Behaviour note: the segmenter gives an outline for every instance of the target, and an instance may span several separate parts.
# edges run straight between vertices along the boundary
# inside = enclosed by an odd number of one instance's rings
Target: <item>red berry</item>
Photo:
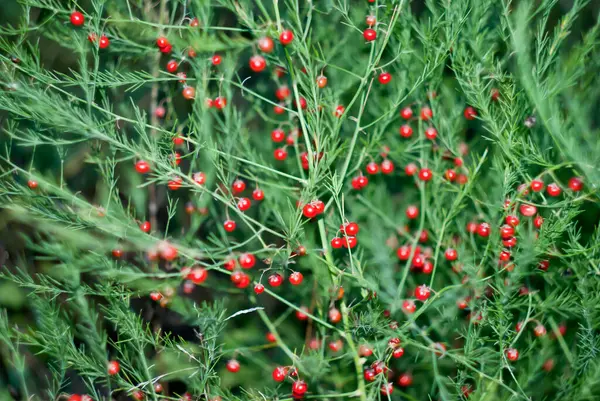
[[[379,172],[379,167],[376,162],[371,162],[367,164],[366,168],[366,172],[371,175],[376,174]]]
[[[428,181],[432,179],[433,175],[431,170],[427,168],[422,168],[419,172],[419,179],[423,181]]]
[[[381,84],[385,85],[391,82],[392,78],[391,74],[386,72],[382,72],[379,76],[378,79]]]
[[[343,240],[342,239],[338,237],[334,237],[331,241],[331,245],[333,249],[338,249],[342,248],[343,244]]]
[[[293,41],[294,37],[293,32],[289,30],[284,30],[280,35],[279,40],[280,38],[280,43],[285,46],[289,44]]]
[[[426,107],[421,108],[420,114],[421,118],[423,121],[427,121],[431,119],[433,117],[433,113],[430,107],[424,106]]]
[[[464,117],[468,120],[473,120],[476,118],[477,114],[477,112],[473,107],[469,106],[465,108],[464,113]]]
[[[263,284],[262,284],[259,283],[254,286],[254,291],[256,294],[260,294],[264,292],[265,288]]]
[[[425,137],[430,140],[433,140],[437,138],[438,132],[435,127],[429,126],[425,131]]]
[[[400,112],[401,117],[406,120],[410,119],[412,117],[413,113],[412,109],[409,107],[404,107]]]
[[[215,108],[219,109],[220,110],[226,107],[227,103],[227,102],[226,98],[220,96],[216,98],[215,97],[214,104]]]
[[[453,170],[451,169],[447,169],[445,172],[445,176],[447,180],[451,182],[455,181],[457,177],[457,173]]]
[[[393,162],[387,159],[386,159],[381,162],[381,170],[383,174],[389,174],[393,172],[394,170],[394,166]]]
[[[364,379],[368,382],[371,382],[375,380],[376,378],[376,372],[372,369],[369,368],[369,369],[364,370],[363,377],[364,375]]]
[[[206,174],[203,172],[198,172],[193,174],[193,179],[196,184],[200,185],[204,185],[206,181]]]
[[[519,212],[523,215],[527,217],[531,217],[535,215],[537,212],[537,207],[533,205],[523,204],[521,204],[519,208]]]
[[[401,347],[397,347],[399,348],[394,349],[392,355],[395,358],[399,358],[403,356],[404,354],[404,349]]]
[[[363,36],[366,41],[370,42],[376,39],[377,35],[376,31],[374,29],[368,28],[369,29],[365,29],[363,33]]]
[[[318,77],[317,78],[317,86],[322,89],[323,88],[327,86],[328,80],[326,76],[322,75]]]
[[[237,373],[240,369],[240,364],[237,360],[233,359],[228,361],[226,366],[227,370],[233,373]]]
[[[259,72],[263,71],[266,67],[266,63],[265,58],[259,55],[254,55],[256,56],[251,57],[249,63],[251,70],[255,72]]]
[[[508,348],[505,352],[506,356],[508,360],[513,362],[518,360],[519,356],[519,353],[517,349],[513,348]]]
[[[182,183],[182,178],[178,176],[177,176],[168,182],[168,188],[171,190],[177,190],[181,187]]]
[[[252,192],[252,196],[254,200],[259,201],[263,200],[264,198],[264,192],[262,189],[258,188],[257,188]]]
[[[290,90],[288,86],[281,86],[276,90],[275,95],[278,99],[282,101],[288,98],[291,94]]]
[[[573,177],[569,179],[568,185],[571,190],[577,192],[582,190],[583,188],[583,182],[581,178],[577,177]]]
[[[415,290],[414,294],[417,299],[421,301],[424,301],[428,299],[431,293],[431,290],[427,286],[423,284],[423,285],[417,287]]]
[[[29,188],[33,190],[37,188],[38,186],[38,182],[34,180],[28,180],[27,184]]]
[[[303,280],[303,276],[302,273],[298,272],[293,272],[289,277],[289,282],[293,285],[299,285],[301,284]]]
[[[172,73],[176,72],[178,68],[178,64],[176,60],[172,60],[168,62],[166,68],[168,72]]]
[[[182,96],[187,100],[192,100],[195,98],[196,92],[194,87],[188,86],[184,88],[182,92]]]
[[[531,185],[530,185],[532,190],[535,192],[539,192],[543,190],[544,188],[544,183],[540,180],[534,179],[536,180],[532,180]]]
[[[334,307],[329,310],[328,315],[330,321],[335,324],[341,321],[342,316],[340,311],[336,308]]]
[[[270,332],[269,331],[266,335],[266,338],[268,342],[273,343],[277,342],[277,340],[274,334]],[[263,288],[264,290],[264,287]]]
[[[144,232],[146,233],[150,232],[151,228],[151,223],[149,221],[145,221],[140,225],[140,229]]]
[[[283,278],[280,274],[276,273],[271,275],[268,277],[269,286],[270,285],[273,287],[277,287],[281,285],[283,281]]]
[[[357,244],[357,238],[354,236],[346,236],[343,240],[343,242],[342,243],[345,248],[353,249]]]
[[[137,172],[141,174],[145,174],[149,172],[150,170],[150,164],[143,160],[139,160],[141,161],[136,162],[135,168]]]
[[[411,251],[411,247],[406,245],[404,245],[397,249],[397,256],[399,260],[405,261],[409,259]]]
[[[542,324],[538,324],[534,329],[534,333],[536,337],[541,337],[546,335],[547,334],[547,330],[546,329]]]
[[[456,250],[451,248],[448,248],[445,252],[445,256],[446,260],[450,261],[454,261],[457,259],[458,255]]]
[[[404,373],[400,375],[398,381],[398,385],[402,387],[407,387],[411,385],[412,383],[412,375],[411,375],[408,373]]]
[[[271,53],[273,51],[274,47],[274,43],[272,39],[268,37],[263,37],[258,40],[257,45],[259,49],[263,52],[267,53]]]
[[[197,285],[201,284],[207,279],[208,273],[206,269],[200,267],[196,267],[196,268],[191,269],[187,275],[186,278],[191,281],[195,284]]]
[[[315,217],[318,213],[316,208],[311,204],[308,204],[303,207],[303,215],[309,219]]]
[[[76,11],[71,14],[70,19],[71,24],[75,26],[81,26],[84,24],[85,20],[84,15],[80,12]]]
[[[236,228],[236,222],[232,220],[226,220],[223,225],[224,225],[224,227],[225,231],[229,232],[233,232]]]
[[[549,196],[554,197],[558,196],[561,194],[562,190],[556,183],[550,183],[546,188],[546,190]]]
[[[510,226],[514,227],[518,226],[518,225],[520,221],[517,215],[510,215],[506,217],[505,222]]]
[[[358,234],[359,230],[359,227],[357,223],[351,222],[340,226],[340,229],[344,234],[353,236]]]
[[[120,365],[118,361],[114,360],[113,360],[109,362],[108,367],[108,374],[112,376],[118,374],[120,370]]]
[[[387,397],[388,396],[392,394],[393,392],[394,386],[393,388],[393,383],[389,382],[388,383],[384,383],[380,388],[380,392],[382,395]]]
[[[222,57],[220,55],[216,54],[212,56],[211,61],[214,66],[220,65],[222,61]]]
[[[412,176],[417,172],[418,168],[414,163],[409,163],[405,168],[405,172],[408,176]]]
[[[406,216],[410,219],[415,219],[417,218],[419,214],[419,210],[417,206],[411,205],[407,207],[406,212]]]
[[[273,370],[272,375],[273,381],[280,382],[284,381],[287,375],[287,371],[286,368],[282,367],[277,367]]]
[[[101,35],[101,36],[98,43],[99,43],[99,48],[101,49],[105,49],[109,47],[110,43],[110,41],[107,36],[103,35]]]
[[[534,218],[534,226],[539,229],[542,225],[544,220],[543,220],[542,216],[538,215]]]
[[[292,393],[295,395],[301,396],[305,394],[307,392],[308,388],[305,382],[301,380],[297,380],[299,381],[294,382],[292,386]]]
[[[232,185],[232,190],[234,194],[238,194],[241,193],[246,189],[246,185],[244,181],[240,179],[238,179],[234,181]]]
[[[335,110],[334,112],[334,116],[338,118],[339,118],[343,115],[345,111],[345,107],[342,105],[338,105]]]
[[[509,225],[503,225],[500,230],[500,234],[502,239],[506,239],[511,237],[514,235],[515,231],[513,227]]]
[[[248,210],[251,206],[251,202],[248,198],[242,197],[244,198],[240,198],[237,204],[238,208],[240,211],[244,211]]]
[[[368,15],[365,20],[366,24],[370,27],[376,24],[377,21],[375,16],[373,15]],[[372,0],[371,2],[373,2]]]
[[[170,44],[167,38],[163,37],[158,37],[156,43],[158,48],[163,48],[169,45]]]
[[[407,138],[411,137],[413,133],[413,129],[408,125],[405,124],[400,127],[399,132],[402,137]]]
[[[278,128],[271,132],[271,137],[272,141],[277,143],[282,142],[285,138],[285,133],[282,129]]]
[[[358,352],[361,357],[368,357],[372,355],[373,353],[373,351],[371,347],[363,344],[364,345],[360,345],[359,348]]]
[[[491,229],[489,224],[484,222],[485,223],[480,223],[477,227],[477,232],[479,236],[484,237],[488,237],[490,233]]]
[[[244,253],[239,256],[238,261],[241,267],[245,269],[249,269],[253,267],[255,267],[254,266],[256,262],[256,257],[251,253]]]

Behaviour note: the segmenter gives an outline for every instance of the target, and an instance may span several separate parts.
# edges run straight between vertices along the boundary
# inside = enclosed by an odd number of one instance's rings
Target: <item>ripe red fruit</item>
[[[519,208],[519,212],[523,215],[527,217],[531,217],[535,215],[537,212],[537,207],[533,205],[523,204],[521,204]]]
[[[423,285],[419,286],[415,289],[414,294],[417,299],[421,301],[425,301],[426,300],[430,297],[431,291],[424,283]]]
[[[542,324],[538,324],[534,329],[534,333],[536,337],[541,337],[546,335],[547,334],[547,330],[546,329]]]
[[[451,169],[447,169],[445,172],[445,176],[447,180],[451,182],[455,181],[457,177],[457,173],[453,170]]]
[[[335,110],[334,112],[334,116],[338,118],[339,118],[343,115],[345,111],[345,107],[342,105],[338,105]]]
[[[398,385],[402,387],[407,387],[411,385],[413,380],[412,377],[412,375],[408,373],[404,373],[400,375],[398,381]]]
[[[188,86],[184,88],[182,92],[182,96],[187,100],[192,100],[195,98],[196,92],[194,87]]]
[[[120,369],[120,365],[118,361],[114,360],[113,360],[108,363],[108,368],[107,370],[109,375],[115,375],[119,373]]]
[[[510,226],[514,227],[518,226],[518,225],[520,221],[518,217],[514,215],[510,215],[505,218],[506,225],[507,224]]]
[[[240,368],[240,364],[237,360],[233,359],[228,361],[226,366],[227,370],[233,373],[237,373],[238,372]]]
[[[262,189],[258,188],[257,188],[252,192],[252,196],[254,200],[259,201],[263,200],[264,198],[264,192]]]
[[[215,108],[220,110],[226,107],[227,103],[227,101],[225,97],[218,96],[220,97],[215,98],[213,103],[215,107]]]
[[[342,316],[340,311],[337,308],[333,307],[329,310],[328,314],[329,320],[333,323],[335,324],[341,321]]]
[[[70,21],[72,25],[77,26],[81,26],[84,24],[85,20],[84,16],[81,12],[75,11],[70,16]]]
[[[413,113],[412,109],[409,107],[404,107],[400,112],[401,117],[406,120],[410,119],[412,117]]]
[[[513,348],[508,348],[505,352],[505,354],[508,360],[513,362],[518,360],[519,356],[519,353],[517,349]]]
[[[562,190],[556,183],[550,183],[546,188],[546,190],[549,196],[554,197],[558,196],[561,194]]]
[[[342,248],[343,244],[343,242],[342,238],[336,237],[334,237],[331,241],[331,245],[333,249],[338,249]]]
[[[151,228],[151,223],[149,221],[145,221],[140,225],[140,229],[144,232],[146,233],[150,232]]]
[[[375,371],[373,369],[369,368],[367,369],[365,369],[363,374],[364,378],[367,382],[371,382],[375,380],[377,375]]]
[[[168,182],[168,188],[171,190],[177,190],[181,187],[182,183],[182,178],[178,176],[177,176]]]
[[[373,353],[373,351],[371,347],[363,344],[364,345],[360,345],[359,348],[358,352],[361,357],[368,357],[372,355]]]
[[[255,72],[259,72],[263,71],[266,67],[266,61],[263,56],[258,55],[254,55],[256,56],[251,57],[249,63],[251,70]]]
[[[157,47],[162,48],[163,48],[169,45],[170,43],[167,38],[163,37],[158,37],[156,41]]]
[[[419,179],[423,181],[428,181],[432,179],[433,175],[431,170],[427,168],[422,168],[419,172]]]
[[[582,190],[583,188],[583,182],[581,178],[577,177],[573,177],[569,179],[568,185],[571,190],[577,192]]]
[[[530,185],[532,190],[535,192],[539,192],[543,190],[544,188],[544,184],[541,180],[533,179]]]
[[[277,367],[273,370],[272,375],[273,381],[280,382],[284,381],[287,375],[287,371],[286,368],[282,367]]]
[[[178,64],[176,60],[172,60],[168,62],[166,68],[168,72],[172,73],[176,72],[178,68]]]
[[[226,232],[233,232],[236,228],[236,222],[232,220],[226,220],[223,224],[224,228]]]
[[[368,15],[365,20],[367,26],[371,27],[371,26],[375,25],[377,21],[375,16],[373,15]]]
[[[245,269],[249,269],[251,268],[255,265],[256,261],[256,257],[251,253],[244,253],[239,256],[238,261],[241,267]]]
[[[200,267],[196,267],[196,268],[191,269],[187,275],[186,278],[191,281],[195,284],[197,285],[201,284],[206,280],[208,275],[208,271],[205,269]]]
[[[445,252],[445,256],[446,260],[450,261],[454,261],[457,259],[458,255],[456,250],[451,248],[448,248]]]
[[[383,174],[389,174],[393,172],[394,170],[394,166],[393,162],[387,159],[386,159],[381,162],[381,170]]]
[[[145,174],[149,172],[150,170],[150,164],[143,160],[139,160],[141,161],[136,162],[135,168],[137,172],[141,174]]]
[[[394,349],[392,353],[392,356],[395,358],[399,358],[403,356],[404,354],[404,349],[401,347],[397,347],[399,348]]]
[[[397,256],[399,260],[404,261],[408,260],[410,256],[411,251],[411,247],[407,245],[404,245],[397,249]]]
[[[410,314],[414,313],[416,310],[416,304],[411,300],[405,300],[403,303],[402,308],[405,313]]]
[[[204,185],[206,181],[206,174],[203,172],[198,172],[193,174],[193,179],[196,184],[200,185]]]
[[[257,45],[259,49],[263,52],[267,53],[271,53],[273,51],[274,47],[274,43],[272,39],[268,37],[263,37],[258,40]]]
[[[276,273],[271,275],[268,277],[269,286],[270,285],[273,287],[277,287],[281,285],[283,281],[283,278],[280,274]]]
[[[357,238],[354,236],[346,236],[342,241],[342,243],[343,247],[351,249],[355,248],[355,247],[357,244]]]
[[[317,86],[322,89],[323,88],[327,86],[328,80],[326,76],[322,75],[318,77],[317,78],[316,83],[317,81]]]
[[[28,187],[33,190],[37,188],[38,186],[38,182],[30,179],[27,183]]]
[[[110,43],[110,41],[107,36],[103,35],[101,35],[101,36],[98,43],[100,49],[105,49],[109,47]]]
[[[542,216],[538,215],[534,218],[534,226],[539,229],[542,225],[544,220],[543,220]]]
[[[240,179],[238,179],[234,181],[232,185],[232,190],[234,194],[238,194],[242,192],[246,189],[246,185],[244,181]]]
[[[503,225],[500,230],[500,234],[502,239],[507,239],[513,236],[515,232],[514,228],[512,226],[508,225]]]
[[[212,56],[211,61],[214,66],[220,65],[222,61],[222,57],[220,55],[216,54]]]
[[[387,397],[388,396],[392,394],[394,389],[393,384],[394,383],[389,382],[388,383],[384,383],[380,388],[380,392],[382,395]]]
[[[288,86],[281,86],[276,90],[275,95],[278,99],[282,101],[288,98],[291,94],[290,90]]]
[[[351,222],[350,223],[344,224],[340,226],[340,229],[344,234],[353,236],[358,234],[359,230],[359,227],[357,223]]]
[[[431,119],[433,117],[433,113],[430,107],[424,106],[426,107],[421,108],[420,114],[421,118],[423,121],[427,121]]]
[[[244,211],[248,210],[251,206],[251,202],[248,198],[242,197],[244,198],[240,198],[237,204],[238,208],[240,211]]]
[[[359,175],[361,176],[357,176],[353,177],[351,184],[354,189],[356,190],[360,190],[366,186],[367,186],[368,182],[368,178],[365,176]]]
[[[288,30],[284,30],[280,35],[279,40],[280,38],[280,43],[285,46],[289,44],[293,41],[294,36],[292,31]]]
[[[409,176],[413,176],[417,171],[418,167],[413,163],[409,163],[405,168],[405,173]]]
[[[308,315],[305,313],[308,312],[308,308],[304,306],[302,306],[299,311],[298,309],[295,314],[297,319],[302,321],[308,319]]]
[[[285,138],[285,133],[282,129],[278,128],[271,132],[271,137],[272,141],[277,143],[282,142]]]
[[[377,36],[377,34],[375,30],[370,28],[363,30],[363,36],[366,41],[370,42],[375,40]]]
[[[411,205],[407,207],[406,212],[406,216],[410,219],[415,219],[417,218],[419,214],[419,210],[417,206]]]
[[[484,222],[482,223],[480,223],[477,227],[477,234],[482,237],[488,237],[490,233],[491,229],[489,224]]]
[[[378,79],[381,84],[385,85],[391,82],[392,78],[391,74],[387,72],[383,72],[379,75]]]
[[[376,174],[379,172],[379,167],[376,162],[371,162],[367,164],[366,168],[366,172],[371,175]]]
[[[425,131],[425,137],[430,140],[433,140],[437,138],[438,132],[436,129],[436,128],[429,126]]]
[[[294,382],[292,386],[292,393],[295,395],[301,396],[305,394],[307,392],[308,388],[305,382],[301,380],[297,380],[299,381]]]
[[[402,137],[407,138],[411,137],[413,133],[413,129],[408,125],[405,124],[400,127],[399,132]]]
[[[315,217],[318,213],[318,212],[314,205],[312,204],[308,204],[303,207],[303,215],[309,219]]]
[[[303,276],[302,273],[298,272],[293,272],[289,277],[289,282],[293,285],[299,285],[301,284],[303,280]]]
[[[473,120],[476,118],[477,114],[477,112],[473,107],[469,106],[465,108],[464,113],[464,117],[468,120]]]
[[[259,283],[254,286],[254,291],[257,295],[263,293],[265,289],[264,285]]]

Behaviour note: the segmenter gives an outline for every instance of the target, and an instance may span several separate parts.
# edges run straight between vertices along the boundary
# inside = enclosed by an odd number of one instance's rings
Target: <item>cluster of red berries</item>
[[[331,241],[331,245],[333,249],[338,249],[342,248],[352,249],[358,244],[357,235],[359,231],[359,225],[354,222],[348,222],[340,225],[339,232],[343,234],[343,237],[334,237]]]

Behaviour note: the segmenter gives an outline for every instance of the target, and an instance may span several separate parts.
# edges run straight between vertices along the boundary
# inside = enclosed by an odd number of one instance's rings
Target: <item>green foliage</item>
[[[94,0],[78,2],[19,0],[14,18],[0,25],[0,265],[0,308],[0,396],[21,400],[60,399],[68,394],[88,394],[95,400],[130,399],[139,390],[150,400],[181,400],[187,392],[195,400],[292,400],[291,382],[301,379],[308,383],[307,399],[414,400],[594,400],[600,398],[600,201],[600,143],[598,137],[600,8],[593,1],[575,0],[567,7],[561,1],[369,1]],[[332,249],[331,238],[343,236],[341,224],[359,223],[356,248]],[[504,243],[498,232],[509,213],[520,217],[513,247]],[[304,274],[303,285],[270,287],[268,277],[276,273],[287,279],[294,270]],[[525,190],[535,177],[562,188],[560,196]],[[431,297],[406,314],[406,304],[420,284],[431,288]],[[374,361],[382,361],[392,370],[369,383],[364,375]],[[241,212],[237,202],[259,187],[265,198]],[[302,215],[303,205],[321,199],[325,212],[311,220]],[[366,43],[362,34],[368,14],[376,18],[377,39]],[[388,160],[395,164],[394,172],[366,174],[366,165]],[[411,163],[434,172],[427,183],[403,171]],[[267,70],[255,74],[246,64],[256,53],[266,58]],[[276,365],[299,373],[278,384],[270,377]],[[490,224],[489,238],[464,229],[470,222]],[[258,259],[251,270],[242,270],[236,260],[245,252]],[[275,40],[274,52],[260,52],[256,41],[265,36]],[[164,35],[174,47],[169,55],[159,52],[155,40]],[[389,339],[399,337],[405,355],[393,359]],[[85,26],[73,27],[68,18],[75,9],[85,14]],[[287,134],[283,143],[271,144],[270,132],[279,127]],[[205,269],[209,278],[194,285],[189,270]],[[283,47],[278,37],[285,28],[295,33],[293,43]],[[241,270],[250,276],[248,287],[231,285]],[[234,358],[242,364],[239,373],[227,372],[225,363]],[[137,174],[135,164],[142,159],[151,165],[149,174]],[[243,196],[229,189],[238,178],[247,184]],[[401,125],[409,124],[415,132],[408,139],[397,135]],[[359,191],[352,180],[365,174],[370,182]],[[274,161],[273,150],[284,146],[288,159]],[[447,261],[443,253],[450,247],[459,252],[457,261]],[[428,275],[415,262],[420,256],[432,264]],[[418,218],[410,219],[405,212],[409,204],[419,207]],[[165,70],[172,58],[186,77]],[[117,360],[121,372],[110,376],[106,364]],[[572,190],[567,182],[580,176],[584,189]],[[519,349],[519,361],[508,361],[506,349]],[[390,396],[379,391],[388,380],[396,384]],[[415,116],[407,122],[398,112],[410,106]],[[536,206],[535,216],[522,215],[520,206]],[[397,383],[402,374],[413,375],[410,387]],[[393,80],[385,86],[377,79],[384,70]],[[396,251],[406,245],[411,256],[399,259]],[[284,100],[272,94],[283,87],[290,91]],[[229,233],[222,224],[233,219],[238,227]],[[111,40],[104,50],[97,45],[102,34]],[[432,141],[424,133],[431,126],[439,133]],[[257,296],[251,287],[260,282],[267,287]],[[501,251],[510,251],[510,261],[498,262]],[[182,91],[194,87],[194,99],[185,99]],[[548,334],[537,337],[533,330],[542,324]],[[467,120],[466,106],[474,107],[477,116]],[[341,321],[332,321],[329,311],[340,310]],[[228,101],[221,110],[213,105],[218,97]],[[214,66],[210,58],[218,52],[223,61]],[[152,223],[149,233],[139,229],[143,221]],[[329,80],[324,88],[315,84],[322,75]],[[445,175],[450,168],[459,177],[454,182]],[[373,356],[363,355],[364,346],[372,347]],[[434,117],[419,115],[428,106]]]

